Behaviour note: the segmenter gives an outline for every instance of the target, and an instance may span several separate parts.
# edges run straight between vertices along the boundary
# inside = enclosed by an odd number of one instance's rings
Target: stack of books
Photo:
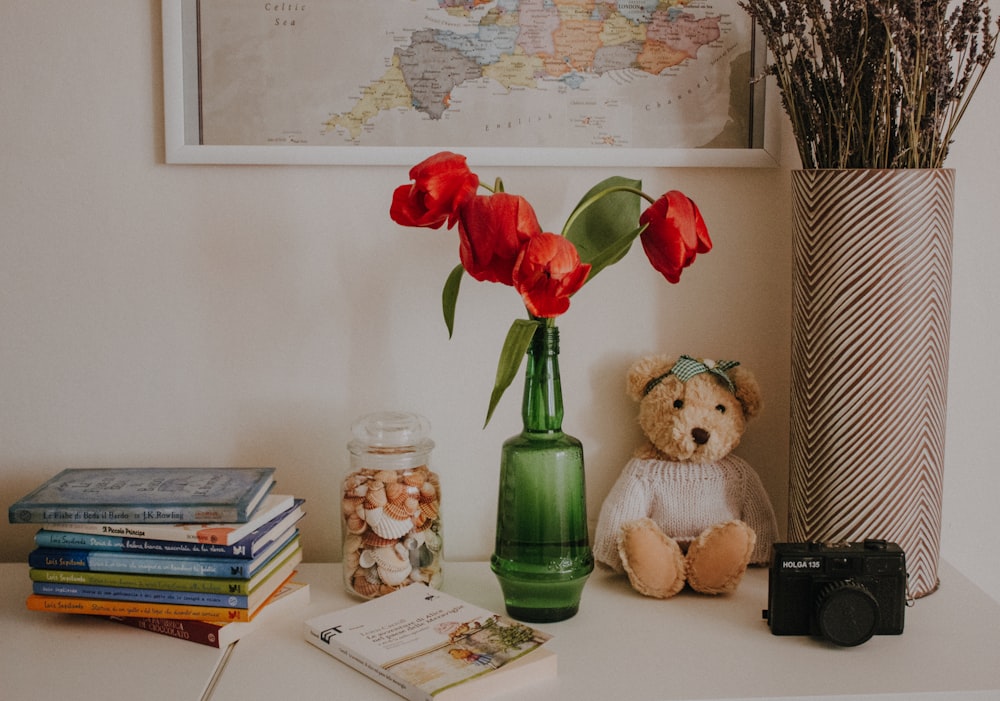
[[[64,470],[9,507],[10,522],[40,524],[29,560],[33,591],[26,601],[30,610],[107,616],[144,629],[219,646],[228,637],[220,632],[225,624],[251,622],[270,600],[308,597],[308,588],[290,581],[303,556],[297,524],[304,515],[302,499],[274,493],[274,468],[109,468]]]

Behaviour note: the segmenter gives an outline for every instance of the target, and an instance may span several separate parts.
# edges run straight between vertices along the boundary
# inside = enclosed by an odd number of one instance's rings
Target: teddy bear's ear
[[[644,396],[645,387],[651,380],[669,371],[677,361],[676,357],[665,355],[648,355],[634,362],[627,373],[627,395],[635,401],[640,401]]]
[[[741,366],[737,366],[728,371],[728,375],[734,384],[736,397],[743,407],[744,414],[747,420],[757,417],[763,407],[763,403],[758,382],[751,371]]]

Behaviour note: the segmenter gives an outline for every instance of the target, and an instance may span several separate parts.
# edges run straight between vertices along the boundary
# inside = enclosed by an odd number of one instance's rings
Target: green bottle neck
[[[522,404],[522,417],[525,432],[535,434],[558,434],[562,432],[563,404],[558,360],[559,346],[559,329],[553,325],[541,325],[535,332],[528,350],[524,392]]]

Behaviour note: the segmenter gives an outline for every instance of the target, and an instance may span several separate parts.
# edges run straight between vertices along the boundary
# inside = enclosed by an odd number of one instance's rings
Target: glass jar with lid
[[[352,426],[352,439],[349,443],[350,469],[342,484],[342,542],[344,583],[349,592],[368,599],[383,595],[414,582],[420,582],[439,589],[442,577],[442,529],[440,509],[440,482],[437,474],[429,469],[429,458],[435,443],[429,438],[430,422],[416,413],[388,411],[370,414],[360,418]]]

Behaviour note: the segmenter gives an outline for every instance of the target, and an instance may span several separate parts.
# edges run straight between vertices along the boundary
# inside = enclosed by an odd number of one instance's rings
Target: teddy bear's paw
[[[715,525],[703,532],[689,547],[686,560],[687,580],[693,590],[706,594],[723,594],[733,592],[740,582],[750,560],[756,541],[756,534],[748,525],[741,521],[736,520]]]
[[[684,557],[678,544],[662,532],[656,524],[648,517],[625,524],[622,528],[618,540],[618,549],[622,564],[634,589],[643,595],[658,598],[667,598],[673,596],[683,588],[685,580],[685,566]]]

